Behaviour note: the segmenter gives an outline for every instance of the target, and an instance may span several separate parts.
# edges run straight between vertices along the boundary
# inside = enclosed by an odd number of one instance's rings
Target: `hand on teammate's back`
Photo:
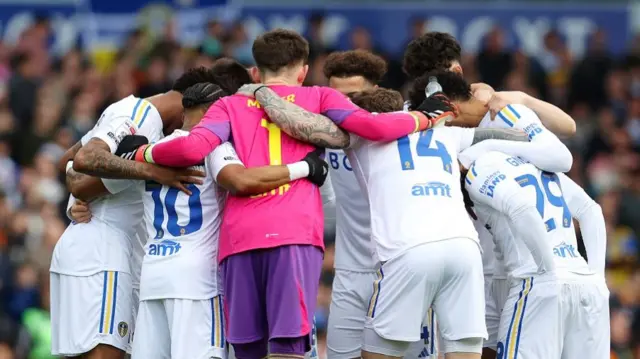
[[[115,155],[125,159],[134,160],[138,148],[144,145],[148,144],[148,140],[145,136],[135,135],[126,135],[121,141],[116,150]]]
[[[151,165],[151,176],[154,181],[164,185],[176,188],[189,195],[192,195],[189,184],[203,184],[203,177],[205,177],[204,171],[191,168],[172,168],[155,165]]]
[[[69,215],[75,223],[88,223],[90,220],[92,215],[89,207],[88,203],[78,199],[76,199],[74,203],[69,210]]]
[[[491,118],[494,119],[498,112],[499,112],[505,107],[510,104],[524,104],[527,96],[529,96],[526,93],[518,91],[502,91],[500,92],[495,92],[487,104],[491,113]]]
[[[309,174],[307,177],[310,181],[318,186],[322,186],[324,183],[328,174],[328,164],[322,158],[324,154],[324,149],[317,149],[307,154],[303,160],[309,165]]]
[[[453,120],[458,114],[457,108],[448,98],[448,97],[441,92],[437,92],[424,100],[421,104],[414,109],[414,110],[422,113],[432,122],[428,128],[432,128]]]
[[[266,86],[263,84],[259,83],[257,84],[246,84],[239,88],[237,92],[235,93],[238,94],[243,95],[251,98],[255,98],[255,92],[260,88]]]

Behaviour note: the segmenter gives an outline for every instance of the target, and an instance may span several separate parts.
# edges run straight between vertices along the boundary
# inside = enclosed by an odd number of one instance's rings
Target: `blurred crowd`
[[[0,43],[0,359],[49,358],[48,271],[52,249],[68,223],[66,216],[67,193],[56,164],[61,155],[92,127],[103,109],[109,104],[130,94],[145,97],[169,90],[172,83],[185,69],[196,66],[210,66],[217,57],[231,56],[248,65],[252,65],[251,42],[241,23],[225,24],[213,21],[207,25],[205,38],[198,48],[184,48],[175,40],[173,27],[170,23],[163,33],[154,37],[142,30],[130,33],[120,52],[98,57],[85,53],[80,46],[55,59],[49,50],[51,31],[49,20],[40,17],[24,32],[16,44]],[[577,123],[577,134],[566,142],[573,152],[575,161],[570,175],[601,204],[607,221],[608,241],[608,283],[611,291],[612,357],[640,359],[640,250],[638,244],[640,229],[640,57],[640,40],[630,44],[626,56],[614,57],[606,50],[607,34],[600,31],[593,32],[586,54],[579,58],[572,56],[561,36],[551,30],[544,38],[544,51],[534,56],[506,49],[504,32],[496,28],[486,36],[481,52],[464,54],[463,65],[466,77],[473,82],[484,82],[500,90],[523,91],[558,105],[571,114]],[[389,71],[383,82],[383,86],[402,90],[406,88],[406,78],[401,69],[402,54],[382,53],[366,28],[355,28],[349,36],[353,48],[367,49],[382,55],[389,60]],[[316,85],[327,84],[321,70],[326,56],[332,49],[322,37],[323,15],[313,15],[306,35],[311,45],[311,70],[306,82]],[[328,235],[317,317],[321,354],[331,294],[334,239]],[[410,25],[415,37],[429,30],[422,20]]]

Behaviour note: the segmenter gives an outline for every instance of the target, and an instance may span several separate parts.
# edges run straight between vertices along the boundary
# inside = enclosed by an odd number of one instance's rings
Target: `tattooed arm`
[[[65,152],[61,158],[58,163],[58,168],[60,172],[65,173],[67,164],[68,162],[73,160],[75,156],[82,146],[82,145],[81,141],[79,141],[75,144]]]
[[[267,87],[262,87],[254,95],[269,117],[271,121],[277,125],[286,133],[292,137],[304,142],[310,143],[320,147],[338,149],[342,149],[349,146],[349,137],[348,133],[341,129],[331,120],[323,115],[312,113],[294,104],[287,101],[279,96],[272,90]]]
[[[475,128],[472,145],[485,140],[495,139],[496,140],[505,140],[525,142],[529,141],[527,134],[520,130],[515,129],[499,128]]]
[[[100,178],[94,177],[74,171],[70,166],[66,172],[65,180],[66,186],[69,191],[74,197],[82,200],[88,202],[98,197],[109,194],[109,192]]]
[[[73,166],[73,170],[90,175],[105,178],[124,179],[152,180],[161,184],[177,188],[191,196],[191,192],[186,187],[184,183],[189,183],[202,184],[203,182],[200,177],[204,177],[204,172],[192,169],[174,169],[141,162],[129,161],[114,155],[107,144],[99,138],[93,138],[79,150],[74,159]]]

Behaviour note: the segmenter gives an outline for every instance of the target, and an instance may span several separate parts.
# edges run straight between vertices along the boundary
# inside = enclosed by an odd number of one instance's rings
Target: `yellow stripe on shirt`
[[[143,120],[147,113],[147,109],[150,107],[150,103],[146,100],[142,100],[142,102],[134,116],[133,121],[135,125],[139,128]]]

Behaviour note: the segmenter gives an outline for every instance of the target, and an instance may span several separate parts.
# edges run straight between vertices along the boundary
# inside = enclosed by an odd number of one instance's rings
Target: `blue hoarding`
[[[378,47],[390,53],[400,52],[410,35],[410,24],[415,21],[425,21],[429,29],[449,32],[455,35],[467,51],[474,51],[478,49],[485,34],[496,25],[505,30],[509,46],[523,49],[529,53],[534,54],[541,50],[544,33],[553,28],[564,37],[573,53],[579,55],[584,51],[588,43],[589,34],[599,27],[608,34],[608,43],[612,51],[619,53],[625,48],[630,37],[629,12],[626,5],[566,5],[522,4],[494,5],[477,3],[427,6],[415,4],[383,4],[352,6],[331,6],[321,10],[326,17],[323,33],[329,47],[340,49],[349,47],[349,32],[360,25],[371,31]],[[118,8],[106,7],[103,1],[87,2],[61,2],[36,6],[23,3],[10,5],[0,4],[0,33],[5,39],[10,41],[16,38],[22,28],[28,25],[30,17],[34,10],[52,16],[55,35],[55,48],[61,52],[79,38],[90,48],[114,47],[120,44],[128,31],[142,25],[159,33],[169,18],[174,17],[179,39],[190,45],[196,45],[203,35],[203,26],[210,18],[238,19],[244,22],[251,37],[265,30],[280,27],[292,28],[304,34],[308,29],[308,17],[311,12],[320,10],[302,6],[249,6],[242,8],[226,5],[227,1],[208,1],[199,3],[188,0],[182,0],[176,3],[150,5],[139,0],[119,2]]]

